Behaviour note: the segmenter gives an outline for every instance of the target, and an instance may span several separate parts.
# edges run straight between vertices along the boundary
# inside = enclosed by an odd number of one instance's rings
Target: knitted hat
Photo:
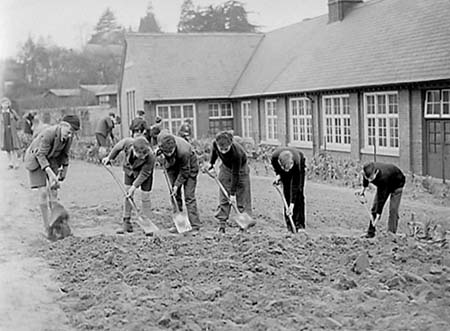
[[[74,131],[78,131],[80,128],[80,120],[78,116],[76,115],[65,115],[62,119],[63,122],[65,122],[69,123]]]

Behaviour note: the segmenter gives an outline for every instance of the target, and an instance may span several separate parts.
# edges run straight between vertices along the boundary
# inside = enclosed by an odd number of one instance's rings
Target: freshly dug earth
[[[218,193],[214,182],[205,175],[199,175],[197,194],[203,228],[198,234],[172,235],[165,232],[156,237],[145,237],[135,225],[136,233],[129,235],[114,235],[114,230],[120,226],[121,194],[104,169],[91,164],[73,162],[61,193],[63,203],[70,213],[73,236],[61,241],[39,245],[37,254],[46,259],[54,270],[62,294],[59,303],[74,328],[78,330],[389,330],[450,330],[450,254],[447,246],[420,243],[407,236],[407,222],[414,212],[416,220],[431,219],[449,225],[450,208],[435,205],[427,196],[419,197],[406,194],[402,202],[399,235],[386,234],[386,214],[382,219],[376,239],[359,239],[367,226],[367,212],[356,200],[351,189],[308,182],[305,189],[307,198],[307,234],[289,235],[282,219],[282,204],[271,184],[272,178],[252,177],[252,187],[256,227],[241,233],[236,226],[229,226],[225,235],[216,235],[217,224],[214,218]],[[172,226],[168,194],[161,171],[157,170],[152,195],[155,223],[164,230]]]

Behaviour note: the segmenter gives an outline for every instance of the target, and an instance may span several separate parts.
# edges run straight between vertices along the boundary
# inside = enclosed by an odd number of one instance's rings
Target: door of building
[[[450,120],[435,119],[437,120],[426,120],[427,136],[427,171],[430,176],[450,180]]]

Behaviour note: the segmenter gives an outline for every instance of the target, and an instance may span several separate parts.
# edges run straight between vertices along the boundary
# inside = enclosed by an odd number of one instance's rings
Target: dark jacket
[[[397,188],[402,188],[405,184],[405,177],[402,171],[396,166],[392,164],[388,164],[377,162],[372,162],[364,166],[363,171],[363,187],[368,187],[369,183],[368,177],[369,179],[378,169],[378,173],[375,178],[371,183],[377,186],[377,190],[386,191],[390,193],[394,192]]]
[[[166,166],[167,171],[178,175],[174,183],[174,186],[181,187],[186,181],[190,177],[196,177],[199,171],[199,167],[197,158],[190,144],[182,138],[174,136],[176,142],[176,146],[174,154],[170,158],[166,157],[165,168]]]
[[[148,130],[149,130],[149,128],[147,122],[144,118],[138,117],[137,117],[133,119],[130,125],[130,131],[134,133],[139,131],[144,132]]]
[[[38,168],[44,169],[50,165],[58,167],[61,166],[67,166],[69,163],[69,153],[72,142],[72,138],[68,138],[65,140],[61,140],[61,129],[58,125],[54,125],[43,130],[32,142],[26,151],[25,156],[25,168],[32,171]]]
[[[273,152],[271,162],[273,167],[276,174],[279,175],[283,185],[290,185],[290,201],[287,203],[294,203],[297,199],[299,191],[302,191],[304,187],[305,177],[305,159],[302,153],[294,148],[284,147],[280,147]],[[291,151],[293,158],[294,164],[292,168],[289,172],[285,172],[281,167],[278,162],[279,155],[286,150]]]
[[[108,137],[109,134],[113,140],[114,136],[113,135],[114,123],[110,117],[109,116],[101,119],[99,121],[96,128],[95,133],[97,133],[101,134],[105,137]]]
[[[109,158],[113,161],[121,151],[124,151],[125,155],[123,166],[124,173],[129,177],[135,178],[132,186],[140,187],[148,178],[152,176],[156,158],[155,157],[151,150],[145,159],[140,159],[135,156],[132,148],[133,140],[132,138],[124,138],[115,145],[111,151]]]
[[[232,174],[231,180],[230,195],[235,195],[237,190],[237,186],[239,182],[240,176],[244,174],[243,170],[247,170],[247,155],[245,150],[239,143],[233,142],[229,151],[224,154],[219,151],[218,147],[216,142],[214,140],[210,162],[212,166],[216,161],[219,157],[225,167],[229,168]],[[244,172],[247,174],[249,172]]]
[[[34,116],[29,113],[27,115],[23,117],[24,121],[23,122],[23,132],[30,135],[33,135],[33,127],[32,129],[33,124]]]

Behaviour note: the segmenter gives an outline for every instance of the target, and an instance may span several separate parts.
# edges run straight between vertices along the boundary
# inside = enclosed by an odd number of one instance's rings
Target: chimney
[[[332,23],[338,21],[342,21],[347,14],[351,11],[354,6],[360,3],[363,3],[363,0],[328,0],[328,8],[329,14],[328,12],[329,19],[328,23]]]

